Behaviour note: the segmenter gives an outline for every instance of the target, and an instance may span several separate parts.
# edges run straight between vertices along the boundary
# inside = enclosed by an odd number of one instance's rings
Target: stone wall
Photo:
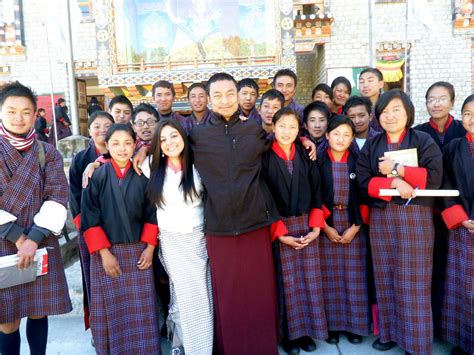
[[[442,80],[451,82],[455,86],[457,99],[452,113],[459,119],[462,101],[471,93],[474,87],[474,59],[472,38],[466,35],[454,35],[453,30],[451,0],[427,0],[428,4],[423,13],[424,17],[422,22],[412,16],[410,11],[408,25],[406,19],[406,2],[375,4],[374,14],[375,24],[374,38],[376,43],[385,42],[409,42],[411,47],[409,54],[409,93],[416,107],[416,122],[424,122],[428,119],[425,103],[425,92],[432,83]],[[315,51],[313,75],[309,76],[306,71],[297,74],[302,76],[302,87],[313,86],[320,82],[326,82],[328,69],[362,67],[370,65],[368,18],[368,3],[364,0],[354,0],[349,7],[346,0],[330,0],[330,10],[334,17],[331,41]],[[297,68],[305,68],[308,59],[304,56],[297,56],[298,63],[303,62]],[[304,103],[303,98],[306,93],[298,91],[298,98]]]
[[[67,47],[54,37],[49,38],[50,60],[48,59],[46,26],[42,22],[54,23],[52,16],[47,17],[48,9],[60,4],[61,0],[49,0],[46,6],[44,0],[29,0],[23,3],[23,12],[25,43],[26,50],[25,55],[17,56],[9,56],[5,55],[0,57],[0,64],[11,65],[11,74],[0,77],[0,81],[12,81],[17,80],[31,87],[37,95],[47,95],[51,94],[50,75],[50,64],[53,78],[53,93],[65,96],[68,105],[70,101],[67,61],[68,52]],[[97,56],[95,37],[95,25],[93,20],[86,20],[77,25],[78,30],[75,39],[74,56],[76,60],[95,60]],[[41,9],[46,15],[41,15]]]

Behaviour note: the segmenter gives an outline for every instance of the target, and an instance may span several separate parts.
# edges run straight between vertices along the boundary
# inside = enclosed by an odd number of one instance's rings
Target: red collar
[[[122,173],[121,169],[113,159],[111,159],[111,162],[116,175],[119,180],[124,179],[131,167],[131,162],[129,161],[126,166],[124,172]]]
[[[401,144],[403,140],[407,133],[407,129],[404,129],[404,130],[400,136],[398,142],[398,144]],[[387,143],[390,144],[392,143],[388,134],[387,132],[386,135]]]
[[[435,130],[440,133],[445,133],[446,133],[447,130],[452,123],[453,121],[453,117],[450,115],[448,115],[448,119],[444,127],[444,128],[443,132],[442,132],[439,130],[439,126],[434,122],[433,118],[430,117],[429,121],[429,125]]]
[[[469,134],[471,133],[466,133],[466,138],[469,143],[474,143],[474,139],[473,135]]]
[[[348,161],[349,153],[349,149],[345,151],[345,152],[341,158],[340,163],[347,163]],[[328,148],[327,152],[329,156],[331,161],[333,162],[337,162],[334,157],[332,153],[330,148]]]
[[[296,152],[295,144],[293,143],[292,142],[290,155],[289,159],[288,158],[286,154],[283,150],[279,145],[277,141],[274,141],[272,144],[272,149],[278,157],[282,159],[283,160],[293,160]]]

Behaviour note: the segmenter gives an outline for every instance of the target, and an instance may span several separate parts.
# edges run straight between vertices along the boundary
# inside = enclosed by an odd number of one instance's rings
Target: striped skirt
[[[370,215],[370,239],[371,243],[380,323],[380,341],[385,342],[392,341],[397,342],[400,347],[413,354],[432,354],[433,330],[431,303],[431,286],[434,234],[431,208],[422,206],[410,205],[406,207],[389,203],[385,209],[372,208]]]
[[[469,233],[463,226],[449,232],[448,243],[448,254],[445,289],[445,296],[441,313],[441,338],[459,346],[468,353],[474,353],[474,235]]]
[[[346,331],[363,336],[369,335],[370,317],[367,276],[367,248],[365,236],[362,229],[349,244],[339,244],[331,242],[325,234],[321,233],[320,239],[321,271],[323,283],[326,316],[329,331]],[[347,210],[334,210],[332,215],[335,228],[340,234],[350,226]]]
[[[153,354],[160,354],[160,339],[157,314],[157,309],[152,268],[140,271],[137,267],[137,263],[142,252],[146,246],[142,243],[112,245],[110,250],[117,259],[122,272],[121,276],[114,278],[107,276],[103,268],[99,253],[91,254],[90,273],[91,278],[90,319],[90,324],[97,354],[138,354],[142,355]]]
[[[281,325],[283,336],[293,340],[303,336],[308,336],[318,339],[326,339],[328,335],[324,304],[320,264],[319,237],[303,249],[297,250],[283,243],[277,243],[280,250],[275,261],[281,265],[277,265],[277,278],[279,287],[279,305],[280,321],[286,323]],[[308,224],[308,214],[298,217],[282,218],[291,236],[297,237],[306,235],[309,231]]]
[[[160,259],[170,279],[170,285],[171,303],[169,307],[168,325],[171,331],[180,338],[186,354],[211,355],[213,347],[213,306],[210,267],[202,225],[193,229],[192,233],[187,234],[160,230],[159,238],[160,246]]]
[[[8,323],[22,318],[28,316],[34,316],[55,315],[67,313],[71,311],[72,307],[70,299],[61,256],[59,243],[57,237],[49,236],[42,241],[38,248],[48,247],[48,274],[39,277],[33,282],[4,289],[0,289],[0,323]],[[14,243],[0,239],[0,256],[12,255],[17,253],[17,249]]]

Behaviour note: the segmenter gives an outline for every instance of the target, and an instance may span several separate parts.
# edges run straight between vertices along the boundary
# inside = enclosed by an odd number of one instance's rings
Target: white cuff
[[[41,207],[40,211],[34,216],[34,222],[38,227],[45,228],[49,230],[55,235],[59,235],[66,221],[67,216],[67,212],[66,208],[62,205],[56,202],[52,201],[45,201]]]
[[[0,225],[3,225],[10,222],[15,222],[17,219],[18,218],[8,212],[0,209]]]

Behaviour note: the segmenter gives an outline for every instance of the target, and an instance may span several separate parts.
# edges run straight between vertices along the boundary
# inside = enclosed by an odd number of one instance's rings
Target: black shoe
[[[300,353],[298,344],[296,340],[293,340],[285,339],[281,341],[281,345],[286,354],[291,354],[295,355]]]
[[[328,338],[326,340],[327,343],[332,344],[338,344],[339,342],[339,332],[335,331],[329,331],[328,334]]]
[[[346,334],[348,341],[352,344],[361,344],[362,342],[362,336],[350,332],[346,332]]]
[[[456,346],[456,347],[452,349],[451,354],[452,355],[469,355],[469,353],[464,351],[460,346]]]
[[[297,341],[298,346],[304,351],[307,352],[311,352],[315,351],[317,347],[316,344],[311,337],[307,336],[305,336],[298,338]]]
[[[375,349],[379,351],[387,351],[391,349],[397,345],[396,342],[391,341],[384,343],[380,342],[380,339],[377,339],[373,342],[372,347]]]

